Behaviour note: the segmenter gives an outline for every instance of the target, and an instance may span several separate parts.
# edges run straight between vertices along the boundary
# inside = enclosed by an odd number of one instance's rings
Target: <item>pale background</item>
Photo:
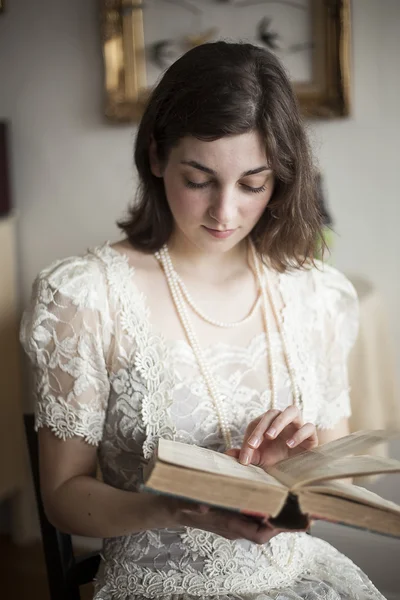
[[[84,251],[87,247],[118,236],[114,221],[122,215],[135,187],[135,177],[132,166],[133,126],[107,124],[102,117],[102,62],[96,1],[90,0],[8,0],[6,13],[0,17],[0,118],[10,119],[12,127],[12,173],[13,195],[18,217],[18,252],[21,307],[27,302],[34,275],[54,259]],[[387,305],[390,326],[400,367],[400,322],[397,316],[400,299],[399,254],[400,194],[399,190],[400,134],[399,98],[400,94],[400,0],[353,0],[353,106],[351,118],[311,124],[313,142],[325,180],[325,186],[338,233],[334,255],[335,264],[347,273],[363,273],[379,287]],[[380,589],[395,598],[400,598],[400,541],[337,527],[322,526],[321,534],[345,551],[367,572]],[[399,478],[387,478],[378,484],[379,493],[400,502]],[[393,447],[391,452],[400,458],[400,449]]]

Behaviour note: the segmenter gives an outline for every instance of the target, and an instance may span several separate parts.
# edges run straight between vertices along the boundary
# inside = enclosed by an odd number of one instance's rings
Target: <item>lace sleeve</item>
[[[109,390],[109,382],[105,360],[105,347],[107,343],[107,329],[105,315],[106,292],[100,268],[82,257],[60,261],[39,275],[33,287],[31,305],[23,315],[20,334],[21,342],[33,365],[36,402],[36,429],[45,426],[49,427],[57,437],[64,439],[79,436],[95,446],[101,441]]]
[[[333,428],[340,419],[351,417],[350,391],[348,377],[348,361],[349,353],[357,337],[359,320],[359,309],[356,291],[347,278],[338,271],[328,266],[324,266],[322,271],[318,272],[316,279],[316,287],[321,299],[322,319],[322,360],[320,364],[320,386],[321,392],[320,405],[317,417],[317,426],[322,429]]]

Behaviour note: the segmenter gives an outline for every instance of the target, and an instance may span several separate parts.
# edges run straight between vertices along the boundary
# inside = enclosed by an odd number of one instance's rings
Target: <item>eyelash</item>
[[[201,189],[205,188],[209,186],[211,182],[206,182],[201,184],[193,182],[189,180],[186,180],[185,183],[188,188],[195,189]],[[258,188],[253,188],[244,184],[242,184],[244,188],[248,191],[252,193],[260,193],[266,190],[266,189],[265,185],[262,186]]]

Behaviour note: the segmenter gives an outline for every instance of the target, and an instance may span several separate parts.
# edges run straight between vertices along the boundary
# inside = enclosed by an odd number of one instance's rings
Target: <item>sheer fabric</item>
[[[37,398],[36,427],[48,426],[62,440],[78,435],[97,447],[104,481],[118,488],[135,491],[140,481],[141,467],[151,456],[158,438],[163,437],[224,451],[215,411],[190,347],[183,339],[167,340],[153,326],[147,302],[135,282],[135,272],[126,258],[106,243],[82,256],[58,261],[42,272],[35,282],[31,305],[24,315],[21,328],[21,340],[34,366]],[[348,559],[325,542],[303,533],[281,533],[263,548],[245,540],[229,541],[215,534],[192,528],[153,530],[103,541],[103,560],[96,582],[95,600],[126,600],[156,598],[163,600],[217,599],[222,600],[377,600],[383,598],[364,574]],[[346,361],[357,332],[358,310],[356,295],[350,283],[336,269],[320,265],[307,271],[271,275],[282,303],[282,320],[301,393],[304,419],[322,428],[331,428],[342,418],[350,415]],[[224,399],[235,445],[239,448],[247,423],[268,409],[271,400],[268,388],[266,336],[258,331],[243,345],[222,342],[205,347],[205,356]],[[279,335],[275,330],[271,338],[272,351],[275,358],[279,409],[291,404],[290,386]],[[170,299],[160,299],[160,308]]]

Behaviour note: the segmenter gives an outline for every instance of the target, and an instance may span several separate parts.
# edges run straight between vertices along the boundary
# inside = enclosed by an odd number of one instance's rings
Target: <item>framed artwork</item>
[[[165,69],[187,50],[199,44],[220,39],[250,42],[272,50],[283,62],[291,79],[305,117],[331,118],[348,116],[350,109],[350,59],[351,27],[350,0],[100,0],[101,12],[101,33],[104,65],[105,115],[114,121],[136,122],[140,117],[150,91]]]

